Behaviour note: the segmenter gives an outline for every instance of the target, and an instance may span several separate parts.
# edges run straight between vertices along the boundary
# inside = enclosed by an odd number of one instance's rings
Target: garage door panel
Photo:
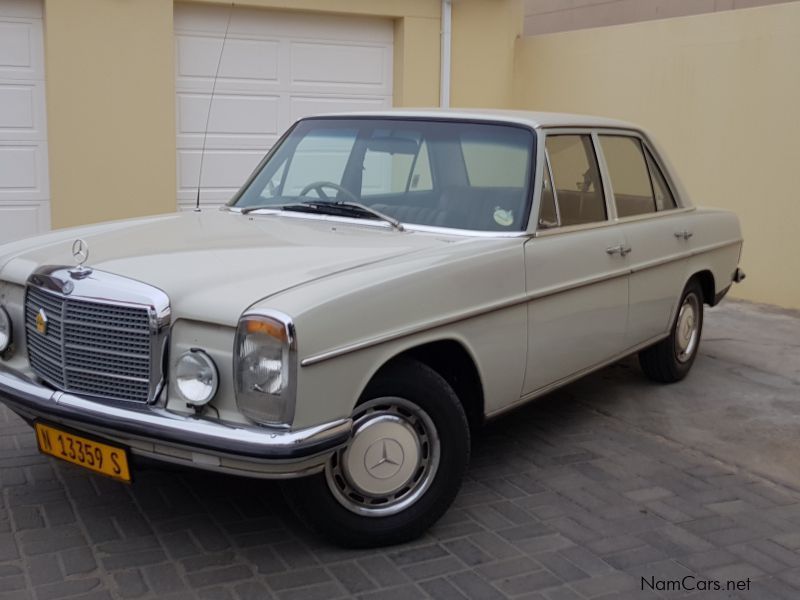
[[[197,134],[202,138],[208,120],[208,136],[229,134],[247,136],[270,134],[278,135],[279,105],[279,96],[254,96],[215,94],[212,106],[210,94],[181,94],[179,98],[180,108],[179,135],[188,134]],[[210,105],[214,109],[209,111]]]
[[[49,205],[45,203],[36,204],[30,203],[13,204],[0,202],[0,239],[4,243],[13,241],[31,235],[27,232],[46,231],[49,227]]]
[[[43,78],[43,41],[41,35],[41,21],[13,18],[0,20],[0,78],[7,79],[19,79],[34,80]]]
[[[0,18],[11,17],[34,19],[41,19],[43,15],[41,2],[26,0],[3,0],[0,3]]]
[[[0,80],[0,141],[19,140],[44,141],[46,136],[44,118],[45,111],[42,105],[44,97],[43,83],[39,82],[26,82],[10,80]]]
[[[201,196],[203,203],[221,203],[227,201],[252,172],[264,155],[262,151],[232,150],[207,150],[203,159],[202,190]],[[179,200],[191,203],[195,202],[201,154],[199,150],[183,150],[178,153],[179,185]]]
[[[393,24],[391,20],[369,17],[342,16],[318,13],[311,15],[307,13],[264,9],[236,7],[232,13],[228,30],[230,36],[242,35],[252,37],[284,37],[314,39],[336,39],[346,41],[354,40],[381,43],[391,43],[393,39]],[[174,16],[174,25],[176,32],[198,32],[210,35],[224,35],[230,12],[230,6],[198,6],[176,5]]]
[[[212,83],[219,62],[218,86],[227,79],[253,79],[266,82],[273,81],[278,83],[279,41],[228,38],[224,42],[224,51],[220,60],[223,43],[223,37],[215,38],[183,35],[178,38],[178,77],[199,77],[209,79]]]
[[[48,196],[47,159],[47,147],[45,143],[19,144],[9,142],[0,144],[0,201],[41,200],[46,200]]]
[[[386,93],[390,83],[386,77],[387,52],[385,48],[374,46],[363,46],[323,43],[296,42],[291,45],[291,75],[293,84],[314,84],[327,86],[339,84],[352,85],[371,90],[372,93]]]

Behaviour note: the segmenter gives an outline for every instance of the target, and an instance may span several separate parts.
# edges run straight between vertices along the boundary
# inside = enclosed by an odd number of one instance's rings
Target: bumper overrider
[[[351,419],[342,419],[298,430],[223,423],[198,417],[181,415],[153,406],[127,406],[120,404],[105,404],[51,389],[22,373],[0,364],[0,400],[29,423],[38,419],[60,425],[127,447],[135,457],[258,478],[288,478],[311,474],[322,470],[331,454],[348,441],[352,426]]]

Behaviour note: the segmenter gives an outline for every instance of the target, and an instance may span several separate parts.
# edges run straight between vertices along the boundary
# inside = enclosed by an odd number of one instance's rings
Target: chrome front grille
[[[152,401],[163,383],[162,363],[164,322],[159,323],[155,308],[135,302],[122,302],[70,296],[64,290],[70,292],[79,285],[97,287],[97,282],[63,281],[52,276],[33,275],[27,288],[25,317],[27,347],[31,367],[38,376],[59,390],[85,396],[144,403]],[[101,294],[101,298],[108,298],[111,294]],[[121,280],[115,276],[106,275],[112,279]]]

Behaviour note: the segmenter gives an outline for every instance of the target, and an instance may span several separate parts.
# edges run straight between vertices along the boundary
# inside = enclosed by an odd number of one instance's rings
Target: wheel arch
[[[714,275],[709,269],[704,269],[696,272],[689,278],[689,281],[693,280],[697,280],[703,293],[703,302],[710,306],[714,306],[716,302],[716,287]]]
[[[440,375],[451,387],[463,406],[471,429],[477,429],[484,422],[485,406],[484,387],[477,361],[466,345],[460,340],[449,337],[420,343],[401,350],[383,362],[368,380],[371,381],[390,365],[402,360],[412,359],[426,365]]]

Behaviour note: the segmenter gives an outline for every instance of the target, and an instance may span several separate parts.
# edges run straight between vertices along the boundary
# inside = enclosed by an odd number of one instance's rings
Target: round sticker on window
[[[503,209],[499,207],[495,207],[493,216],[494,220],[497,224],[502,226],[507,227],[512,225],[514,220],[513,214],[514,213],[510,210]]]

